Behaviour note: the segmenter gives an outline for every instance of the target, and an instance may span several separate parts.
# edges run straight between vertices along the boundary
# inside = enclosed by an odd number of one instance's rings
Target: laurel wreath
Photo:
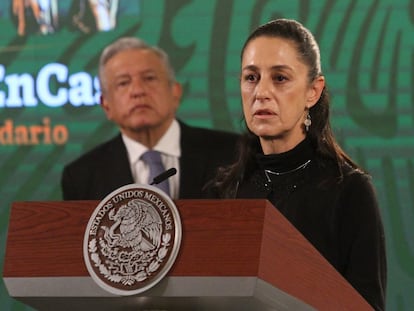
[[[143,270],[134,275],[129,275],[113,274],[102,262],[100,257],[98,253],[97,242],[96,238],[91,239],[88,244],[88,248],[90,255],[91,260],[93,261],[95,266],[104,277],[110,281],[116,283],[121,283],[126,286],[129,286],[133,285],[137,282],[141,282],[145,280],[155,272],[158,270],[160,266],[168,252],[168,247],[170,244],[171,237],[170,233],[166,233],[162,235],[162,239],[161,246],[158,250],[157,255],[153,261]]]

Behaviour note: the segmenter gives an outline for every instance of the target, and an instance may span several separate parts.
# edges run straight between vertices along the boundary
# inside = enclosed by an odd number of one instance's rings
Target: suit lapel
[[[134,183],[130,168],[129,161],[127,154],[126,148],[123,142],[121,135],[118,135],[109,143],[107,153],[103,160],[102,165],[102,178],[108,182],[108,189],[112,191],[124,185]]]
[[[180,141],[181,145],[180,170],[180,198],[185,198],[194,197],[195,195],[200,193],[200,190],[203,185],[204,178],[206,169],[205,164],[205,153],[199,148],[200,144],[199,139],[188,126],[180,122],[181,130],[181,137]]]

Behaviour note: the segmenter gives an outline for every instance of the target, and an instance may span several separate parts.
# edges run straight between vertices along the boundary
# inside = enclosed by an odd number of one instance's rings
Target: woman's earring
[[[304,119],[304,124],[306,132],[309,132],[309,129],[312,123],[310,113],[308,112],[305,121]]]

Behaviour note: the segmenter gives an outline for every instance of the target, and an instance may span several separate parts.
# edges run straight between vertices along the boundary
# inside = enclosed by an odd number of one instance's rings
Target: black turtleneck
[[[342,167],[342,179],[335,162],[321,157],[317,154],[309,140],[305,139],[293,149],[285,153],[269,155],[257,154],[256,159],[256,167],[250,172],[246,172],[245,179],[240,184],[237,194],[237,198],[265,198],[269,200],[361,294],[376,310],[384,310],[385,304],[386,268],[385,241],[382,223],[374,189],[369,176],[346,165]]]

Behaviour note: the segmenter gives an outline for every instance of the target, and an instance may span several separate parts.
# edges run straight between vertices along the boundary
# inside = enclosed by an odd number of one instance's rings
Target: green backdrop
[[[332,123],[336,134],[345,150],[371,173],[377,190],[387,238],[388,268],[387,310],[411,310],[414,306],[414,149],[414,0],[343,0],[339,1],[227,0],[120,0],[117,12],[117,25],[112,30],[84,32],[73,24],[77,1],[59,1],[58,10],[59,20],[52,33],[42,34],[39,30],[30,8],[25,9],[28,27],[25,36],[17,35],[17,21],[12,9],[12,1],[1,1],[0,9],[0,252],[2,271],[10,206],[13,201],[32,200],[61,200],[60,176],[63,165],[100,142],[112,136],[116,131],[115,127],[107,122],[98,104],[98,89],[96,83],[97,62],[101,49],[119,36],[139,36],[150,43],[159,45],[169,52],[179,80],[184,85],[185,93],[179,112],[179,117],[191,124],[240,132],[241,116],[238,79],[239,71],[239,53],[244,40],[253,28],[273,18],[281,17],[294,18],[306,25],[315,35],[320,44],[323,68],[333,100]],[[0,310],[31,310],[9,297],[2,281],[0,287]],[[85,15],[85,25],[92,20],[90,12]]]

